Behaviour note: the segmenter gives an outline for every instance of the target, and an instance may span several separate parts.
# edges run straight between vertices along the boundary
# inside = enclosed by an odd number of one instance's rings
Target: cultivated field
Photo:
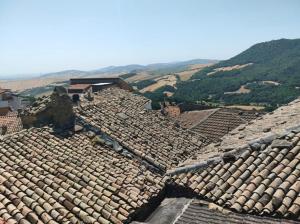
[[[154,79],[158,82],[156,83],[151,85],[144,88],[145,89],[140,90],[141,93],[150,92],[152,92],[159,88],[164,86],[167,85],[171,86],[175,86],[175,85],[177,81],[177,79],[175,75],[168,75],[160,78]]]
[[[33,88],[46,86],[50,84],[58,82],[65,81],[66,79],[62,77],[63,78],[35,78],[20,80],[1,80],[0,83],[0,87],[2,88],[6,88],[11,89],[14,91],[19,92],[24,90]]]
[[[238,69],[240,69],[244,68],[253,64],[254,63],[247,63],[249,64],[240,65],[236,65],[232,66],[222,67],[214,69],[214,71],[212,72],[207,73],[208,77],[210,75],[212,75],[218,72],[223,71],[230,71]]]
[[[241,94],[250,93],[251,91],[251,90],[246,88],[246,85],[242,85],[238,90],[230,92],[225,92],[223,93],[229,95],[236,94]]]
[[[188,70],[181,72],[175,74],[179,76],[181,81],[185,81],[191,78],[193,74],[194,75],[197,72],[201,70],[206,67],[213,65],[211,64],[197,64],[189,66],[189,70]]]
[[[262,110],[266,107],[262,106],[258,106],[246,105],[233,105],[229,106],[224,106],[227,108],[233,108],[245,110]]]

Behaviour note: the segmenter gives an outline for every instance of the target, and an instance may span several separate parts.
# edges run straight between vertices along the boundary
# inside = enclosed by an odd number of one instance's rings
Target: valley
[[[218,106],[223,106],[238,105],[244,107],[265,107],[273,109],[294,99],[300,94],[300,55],[300,39],[291,40],[285,39],[281,39],[257,44],[234,57],[223,61],[200,59],[179,62],[142,65],[111,66],[101,69],[90,71],[69,70],[60,72],[46,74],[39,77],[22,80],[1,80],[0,84],[2,88],[8,88],[22,95],[27,96],[39,97],[50,93],[56,85],[68,86],[68,82],[69,78],[84,77],[120,77],[130,84],[137,92],[151,99],[155,109],[159,108],[159,103],[165,100],[178,103],[185,102],[199,104],[199,103]]]

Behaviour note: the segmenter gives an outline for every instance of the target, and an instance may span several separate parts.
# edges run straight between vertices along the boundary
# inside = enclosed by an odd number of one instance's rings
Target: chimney
[[[73,109],[73,104],[71,98],[69,97],[65,88],[61,86],[56,86],[54,90],[50,97],[45,97],[41,99],[36,101],[31,107],[25,109],[21,115],[22,123],[25,128],[29,128],[34,126],[36,127],[40,127],[51,124],[54,126],[54,129],[63,131],[68,130],[73,130],[75,125],[75,115]]]
[[[73,111],[73,106],[72,101],[69,96],[68,97],[67,91],[64,87],[60,86],[56,86],[51,96],[50,110],[50,114],[52,117],[52,121],[55,128],[64,130],[68,129],[72,129],[74,128],[75,120],[75,115]]]

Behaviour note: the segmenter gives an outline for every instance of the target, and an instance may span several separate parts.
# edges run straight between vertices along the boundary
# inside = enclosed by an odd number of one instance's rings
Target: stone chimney
[[[63,130],[73,130],[75,123],[75,115],[73,109],[73,105],[72,101],[68,95],[67,91],[64,87],[58,86],[54,88],[54,90],[51,96],[40,99],[35,102],[32,106],[28,108],[22,113],[21,117],[24,127],[27,128],[35,126],[35,127],[39,127],[52,124],[55,129]]]
[[[68,97],[67,91],[64,87],[58,86],[56,86],[51,96],[50,107],[50,108],[53,124],[55,128],[63,129],[72,129],[74,128],[75,120],[75,115],[73,111],[73,106],[72,101],[69,96]]]

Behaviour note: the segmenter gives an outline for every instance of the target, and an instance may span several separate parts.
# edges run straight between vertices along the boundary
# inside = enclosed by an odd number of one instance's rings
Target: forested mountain
[[[207,67],[196,73],[188,81],[180,81],[176,83],[176,89],[172,99],[179,102],[185,101],[190,102],[206,101],[229,104],[264,104],[269,106],[273,106],[286,103],[300,96],[300,39],[280,39],[256,44],[245,51],[228,60],[222,61],[212,66]],[[147,96],[158,100],[159,96],[155,93],[147,93]]]

